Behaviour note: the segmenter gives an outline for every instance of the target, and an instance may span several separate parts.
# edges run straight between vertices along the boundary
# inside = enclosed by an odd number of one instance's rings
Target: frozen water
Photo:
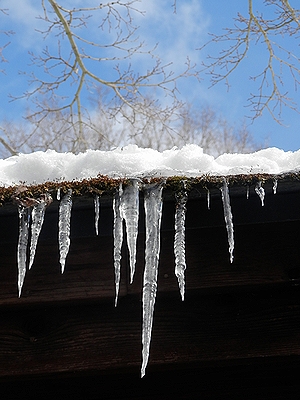
[[[33,207],[31,213],[31,234],[30,253],[29,268],[30,270],[34,261],[38,239],[43,225],[45,212],[46,207],[52,202],[52,197],[48,194],[44,194],[37,200],[38,202]]]
[[[210,191],[211,190],[207,189],[207,207],[209,211],[210,209]]]
[[[70,223],[71,219],[72,201],[72,190],[68,189],[67,193],[63,196],[60,202],[59,209],[59,230],[58,234],[59,248],[60,255],[61,273],[63,273],[65,268],[65,264],[67,255],[69,251],[70,241]]]
[[[139,180],[133,178],[128,185],[123,189],[121,205],[121,213],[122,217],[125,221],[126,226],[127,242],[128,247],[129,251],[130,265],[130,283],[132,283],[134,276],[136,260],[136,250],[138,231],[139,209]]]
[[[233,262],[234,240],[234,234],[233,219],[231,210],[230,199],[229,191],[227,182],[224,178],[224,181],[223,186],[219,189],[221,189],[222,199],[223,204],[224,216],[226,227],[228,238],[230,260],[231,264]]]
[[[143,307],[142,338],[142,361],[141,376],[144,377],[146,368],[148,362],[152,328],[154,308],[157,288],[157,280],[159,259],[160,247],[160,231],[162,212],[162,193],[163,183],[157,183],[155,184],[146,184],[144,188],[144,201],[146,225],[146,238],[145,261],[145,266],[143,282],[142,309]]]
[[[97,237],[99,233],[99,226],[100,208],[100,202],[99,195],[95,195],[94,197],[94,201],[95,217],[95,230]]]
[[[259,197],[261,201],[261,205],[264,206],[265,191],[263,187],[262,188],[262,184],[260,180],[256,185],[255,187],[255,191]]]
[[[122,189],[122,184],[120,184],[119,189],[116,193],[113,200],[114,222],[113,234],[114,238],[114,259],[115,281],[115,306],[117,306],[118,297],[119,291],[120,280],[121,262],[121,253],[123,241],[123,218],[121,214],[121,202],[123,190]]]
[[[273,193],[276,194],[277,193],[278,181],[277,179],[274,179],[273,184]]]
[[[175,257],[175,274],[178,280],[178,282],[182,300],[184,300],[185,290],[185,272],[186,268],[185,249],[185,226],[186,208],[186,204],[188,197],[186,191],[184,191],[177,194],[176,195],[175,225],[174,251]]]
[[[27,246],[28,242],[28,238],[30,218],[30,208],[20,205],[18,206],[19,220],[19,234],[17,252],[18,274],[18,292],[20,297],[26,273]]]

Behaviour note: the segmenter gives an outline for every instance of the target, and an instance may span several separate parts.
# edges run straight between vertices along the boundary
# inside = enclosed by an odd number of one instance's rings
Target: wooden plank
[[[223,289],[251,290],[257,286],[284,285],[295,285],[300,283],[300,252],[298,244],[300,225],[298,221],[240,226],[235,227],[235,261],[230,265],[228,250],[226,227],[212,228],[188,229],[186,236],[186,257],[187,261],[186,280],[186,291],[201,289],[207,292]],[[113,263],[113,242],[111,237],[95,237],[72,238],[70,252],[67,258],[65,273],[61,275],[58,259],[58,247],[55,240],[41,241],[37,249],[36,260],[31,270],[27,272],[22,297],[17,298],[16,244],[0,244],[1,265],[0,270],[0,304],[33,304],[82,300],[96,300],[100,298],[109,298],[112,302],[115,294]],[[162,232],[162,239],[158,286],[158,291],[174,291],[179,295],[177,280],[174,273],[174,257],[173,244],[174,232],[166,230]],[[141,293],[144,263],[144,234],[140,233],[138,244],[136,276],[133,285],[129,284],[128,256],[125,242],[123,247],[122,270],[120,296]]]
[[[170,368],[196,365],[202,367],[232,365],[257,364],[277,362],[288,363],[292,357],[300,360],[300,305],[299,288],[292,291],[278,291],[223,295],[202,296],[198,293],[188,295],[185,303],[171,295],[159,294],[156,307],[148,372],[159,368]],[[72,372],[85,373],[93,371],[116,373],[135,371],[139,375],[141,360],[141,307],[139,299],[134,296],[129,296],[120,300],[119,306],[115,309],[112,304],[96,303],[51,307],[33,307],[29,309],[18,307],[1,310],[0,341],[0,374],[1,378],[18,377],[40,377],[50,374]]]

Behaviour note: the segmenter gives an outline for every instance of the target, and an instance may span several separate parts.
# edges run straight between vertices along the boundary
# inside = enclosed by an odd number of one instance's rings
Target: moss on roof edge
[[[62,193],[66,193],[71,188],[73,196],[100,195],[112,196],[115,192],[121,183],[125,185],[129,184],[132,178],[113,178],[99,174],[96,178],[68,181],[50,181],[40,184],[33,184],[29,185],[22,183],[7,187],[0,187],[0,205],[11,202],[15,194],[19,191],[18,196],[23,198],[27,197],[36,198],[45,193],[55,194],[59,188]],[[280,174],[244,174],[221,176],[204,174],[197,177],[175,176],[169,177],[137,178],[143,183],[152,183],[164,181],[164,189],[173,192],[177,192],[182,191],[184,181],[186,190],[191,191],[194,187],[206,189],[219,188],[223,183],[225,178],[229,186],[249,186],[254,185],[260,182],[263,184],[277,180],[300,181],[300,171]]]

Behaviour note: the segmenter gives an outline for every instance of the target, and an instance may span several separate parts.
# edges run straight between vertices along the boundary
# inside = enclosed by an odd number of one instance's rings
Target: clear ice
[[[275,179],[273,181],[273,194],[276,194],[277,193],[278,181],[279,180]]]
[[[259,197],[261,201],[261,205],[264,206],[265,191],[263,187],[262,188],[262,184],[260,180],[256,185],[255,187],[255,191]]]
[[[153,316],[157,287],[157,281],[160,247],[160,231],[162,212],[162,193],[163,183],[157,183],[153,184],[146,184],[144,187],[144,200],[146,232],[145,265],[143,281],[143,285],[142,306],[143,310],[142,323],[142,361],[141,376],[142,378],[145,374],[146,367],[148,362],[152,328],[153,320]]]
[[[136,248],[138,232],[139,208],[139,180],[133,178],[131,181],[123,190],[121,201],[121,217],[125,220],[127,240],[127,245],[129,250],[130,268],[130,283],[132,283],[134,278],[136,259]]]
[[[59,230],[58,235],[59,247],[60,259],[61,269],[61,273],[65,272],[64,271],[66,259],[69,250],[70,242],[70,225],[72,205],[72,190],[68,189],[67,193],[63,196],[60,202],[59,209]]]
[[[39,199],[37,204],[33,206],[31,213],[31,234],[30,253],[29,268],[30,270],[34,261],[37,245],[39,236],[43,225],[46,207],[52,202],[52,198],[49,194],[45,194]]]
[[[186,204],[188,197],[185,191],[176,194],[175,226],[174,250],[175,258],[175,274],[178,280],[179,287],[181,295],[182,301],[184,300],[185,288],[185,272],[186,268],[185,249],[185,226],[186,208]]]
[[[26,266],[27,250],[28,238],[30,218],[30,209],[21,205],[18,206],[19,222],[19,234],[17,252],[18,274],[18,293],[20,298],[26,272]]]
[[[229,191],[227,182],[224,178],[223,186],[220,188],[222,196],[223,207],[224,213],[224,217],[227,231],[229,248],[230,260],[231,264],[233,262],[234,240],[234,234],[233,219],[231,210],[230,199]]]
[[[114,222],[113,232],[114,240],[114,259],[115,281],[115,306],[117,306],[118,297],[119,291],[120,280],[121,262],[121,253],[123,241],[123,219],[121,211],[121,207],[122,195],[123,191],[122,188],[122,184],[120,184],[119,189],[116,193],[113,200]]]
[[[210,191],[211,190],[207,189],[207,207],[209,211],[210,209]]]
[[[99,195],[95,195],[94,200],[95,218],[95,230],[97,237],[99,233],[99,226],[100,208],[100,202]]]

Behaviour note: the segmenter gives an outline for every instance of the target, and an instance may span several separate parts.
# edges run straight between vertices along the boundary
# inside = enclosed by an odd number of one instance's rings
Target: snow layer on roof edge
[[[225,176],[243,174],[280,174],[300,170],[300,150],[295,152],[286,152],[277,148],[270,148],[247,154],[224,154],[216,158],[203,152],[202,148],[194,144],[189,144],[180,149],[175,148],[161,152],[147,148],[140,148],[135,145],[131,145],[109,151],[91,150],[76,155],[72,153],[59,153],[53,150],[39,151],[29,154],[23,154],[0,160],[0,186],[5,187],[17,185],[22,182],[27,185],[40,184],[51,181],[61,182],[66,181],[79,181],[96,177],[100,174],[113,178],[140,177],[165,177],[178,176],[195,177],[206,174],[218,176]]]

